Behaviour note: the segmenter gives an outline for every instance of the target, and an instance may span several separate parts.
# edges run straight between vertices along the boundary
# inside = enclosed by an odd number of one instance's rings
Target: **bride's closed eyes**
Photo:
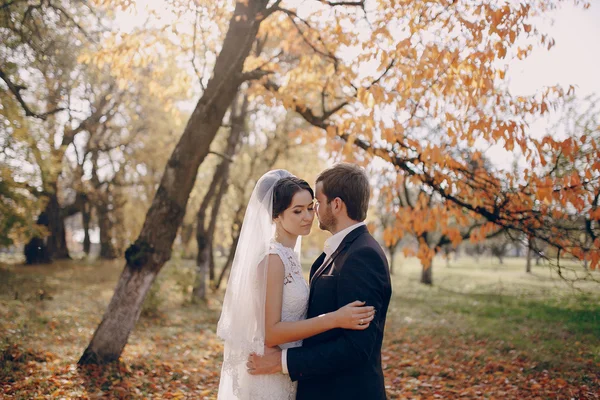
[[[298,215],[301,214],[302,210],[297,209],[293,212]],[[310,206],[307,210],[311,212],[314,211],[314,206]]]

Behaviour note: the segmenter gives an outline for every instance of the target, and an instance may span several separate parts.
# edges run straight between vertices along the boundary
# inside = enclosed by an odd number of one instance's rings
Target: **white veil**
[[[244,398],[239,389],[245,386],[244,381],[249,378],[246,368],[246,363],[249,353],[255,353],[260,355],[264,353],[267,256],[269,253],[270,243],[274,236],[275,227],[272,216],[274,187],[279,179],[294,176],[285,170],[273,170],[262,176],[256,184],[247,207],[228,282],[222,310],[217,329],[217,335],[225,341],[224,357],[218,399]],[[295,249],[299,253],[300,238]]]

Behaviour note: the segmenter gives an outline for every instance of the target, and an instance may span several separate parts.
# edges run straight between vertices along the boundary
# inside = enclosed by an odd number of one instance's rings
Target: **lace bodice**
[[[302,320],[306,318],[308,304],[309,290],[309,286],[303,275],[302,268],[298,257],[294,250],[285,246],[278,242],[272,240],[269,253],[278,255],[281,259],[284,265],[284,282],[282,308],[282,321],[286,321],[290,322]],[[303,341],[298,341],[281,345],[281,348],[300,347]]]

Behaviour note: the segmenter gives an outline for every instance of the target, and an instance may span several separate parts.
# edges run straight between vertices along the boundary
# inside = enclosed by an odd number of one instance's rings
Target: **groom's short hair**
[[[348,163],[339,163],[321,172],[317,178],[316,183],[322,182],[322,191],[330,202],[338,196],[345,204],[347,209],[348,217],[356,221],[363,221],[366,219],[370,195],[370,187],[367,175],[363,169],[356,165]]]

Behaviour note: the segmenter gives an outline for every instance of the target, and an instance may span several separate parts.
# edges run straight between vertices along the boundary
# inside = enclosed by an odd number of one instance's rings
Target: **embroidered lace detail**
[[[309,286],[303,275],[300,262],[294,250],[284,246],[280,242],[272,241],[270,248],[270,254],[277,254],[281,259],[284,265],[284,284],[282,308],[282,321],[298,321],[306,318],[308,304]],[[302,340],[297,342],[289,343],[279,346],[283,348],[297,347],[302,345]]]

